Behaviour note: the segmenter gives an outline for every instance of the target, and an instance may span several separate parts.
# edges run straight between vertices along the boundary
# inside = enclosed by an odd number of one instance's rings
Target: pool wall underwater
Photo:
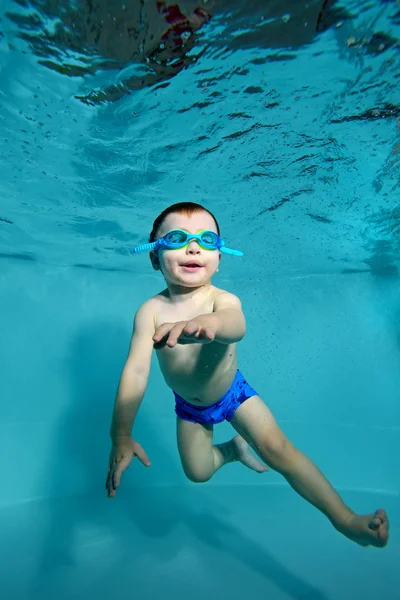
[[[129,343],[134,311],[144,299],[158,290],[161,280],[156,277],[73,268],[54,268],[19,260],[2,260],[2,360],[1,449],[4,484],[1,499],[1,579],[6,598],[82,598],[89,593],[120,598],[131,592],[138,598],[151,598],[161,593],[174,597],[229,594],[238,598],[246,591],[260,597],[268,593],[274,598],[324,598],[371,597],[383,586],[389,598],[396,598],[397,573],[394,566],[399,555],[398,530],[399,383],[397,289],[391,280],[376,281],[370,274],[328,274],[264,281],[262,289],[244,287],[234,280],[223,280],[225,270],[234,269],[234,260],[227,257],[218,283],[242,297],[249,332],[239,345],[239,364],[245,375],[268,404],[290,440],[313,459],[356,512],[369,512],[383,505],[392,514],[392,541],[385,550],[363,549],[342,538],[320,513],[300,499],[278,473],[254,474],[238,464],[228,465],[206,484],[193,484],[184,478],[176,447],[173,398],[153,363],[147,392],[134,427],[134,437],[144,446],[152,462],[150,469],[134,462],[124,476],[116,499],[107,499],[104,487],[110,443],[108,431],[116,387]],[[231,435],[231,427],[224,423],[214,429],[218,443]],[[378,566],[385,581],[370,582],[368,570]]]

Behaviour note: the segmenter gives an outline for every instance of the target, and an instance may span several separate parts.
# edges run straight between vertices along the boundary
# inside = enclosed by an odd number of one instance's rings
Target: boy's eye
[[[216,240],[216,236],[212,233],[214,232],[206,232],[202,234],[201,238],[204,243],[210,244],[214,244]]]
[[[183,232],[175,231],[171,231],[167,236],[167,240],[172,243],[181,243],[186,239],[187,235]]]

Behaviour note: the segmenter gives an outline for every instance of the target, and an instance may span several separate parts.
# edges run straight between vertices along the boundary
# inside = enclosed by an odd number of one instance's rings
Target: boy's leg
[[[292,487],[302,496],[327,516],[335,527],[348,537],[362,545],[373,544],[377,546],[383,546],[387,543],[388,533],[388,523],[385,511],[379,510],[370,515],[360,516],[355,514],[343,501],[339,495],[315,464],[307,457],[293,446],[278,426],[270,410],[258,396],[253,396],[240,405],[235,412],[231,423],[238,432],[254,449],[261,458],[272,468],[281,473]]]
[[[204,482],[210,479],[215,472],[229,459],[228,452],[224,453],[216,447],[213,447],[213,426],[211,425],[191,422],[177,417],[177,436],[178,448],[183,468],[186,475],[191,481],[198,482]]]
[[[178,448],[183,468],[186,475],[190,480],[198,483],[208,481],[216,471],[226,464],[235,461],[240,461],[250,468],[260,473],[268,469],[247,450],[247,444],[239,435],[227,442],[221,444],[213,445],[213,426],[211,425],[191,422],[177,417],[177,434]]]

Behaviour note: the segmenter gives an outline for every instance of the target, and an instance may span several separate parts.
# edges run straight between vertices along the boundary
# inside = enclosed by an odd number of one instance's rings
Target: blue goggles
[[[216,233],[210,230],[203,230],[195,234],[191,234],[183,229],[175,229],[170,231],[162,237],[157,239],[155,242],[141,245],[129,250],[132,254],[148,250],[152,250],[156,252],[161,249],[176,249],[185,247],[194,239],[204,250],[218,250],[225,253],[237,256],[243,256],[242,251],[230,249],[225,247],[224,242]]]

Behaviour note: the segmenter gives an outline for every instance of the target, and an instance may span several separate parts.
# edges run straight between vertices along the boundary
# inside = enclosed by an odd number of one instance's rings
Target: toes
[[[379,531],[378,535],[378,539],[379,545],[381,547],[387,546],[386,545],[388,541],[388,532],[386,528],[383,528],[385,529]]]
[[[370,526],[374,528],[374,529],[378,528],[382,525],[386,525],[388,521],[386,513],[383,509],[378,509],[373,516],[372,520],[371,518]]]
[[[378,509],[374,514],[369,524],[371,526],[375,528],[387,522],[387,517],[386,512],[382,509]]]
[[[383,509],[378,509],[369,523],[369,527],[375,532],[376,538],[376,545],[383,547],[387,544],[389,535],[389,525],[386,513]]]
[[[381,509],[378,509],[375,514],[375,517],[377,517],[383,522],[387,521],[387,516],[385,510]]]
[[[258,473],[262,473],[268,471],[269,469],[270,468],[266,466],[261,463],[255,467]]]
[[[369,523],[369,528],[370,528],[374,530],[380,529],[379,528],[381,524],[380,520],[376,518],[373,518]]]

